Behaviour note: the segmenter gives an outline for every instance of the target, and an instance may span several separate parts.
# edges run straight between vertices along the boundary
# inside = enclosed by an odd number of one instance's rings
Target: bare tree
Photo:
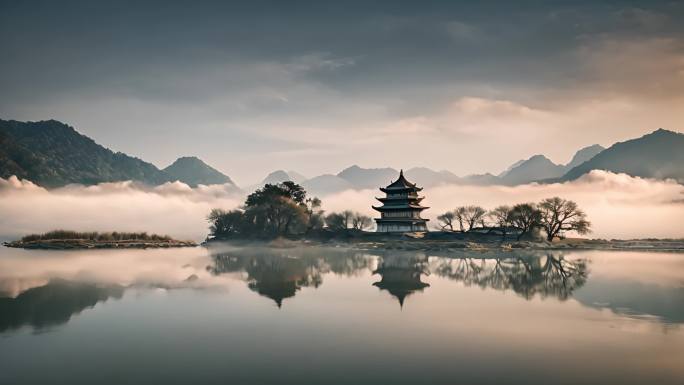
[[[466,222],[466,208],[464,207],[458,207],[457,209],[453,211],[454,217],[454,219],[458,222],[460,231],[465,233],[466,229],[465,230]]]
[[[467,230],[470,231],[476,227],[476,225],[480,225],[483,227],[485,227],[484,219],[487,212],[485,209],[479,206],[467,206],[462,208],[457,209],[457,211],[461,209],[463,221],[468,226]]]
[[[354,214],[351,210],[346,210],[341,213],[343,219],[344,227],[345,228],[347,229],[351,227]]]
[[[353,214],[352,221],[352,227],[357,230],[363,230],[372,226],[372,218],[357,212]]]
[[[445,213],[438,216],[437,219],[440,223],[441,229],[444,230],[454,231],[454,225],[455,213],[452,211],[450,211]]]
[[[503,205],[497,207],[491,211],[487,214],[497,228],[498,227],[501,231],[502,235],[502,239],[506,239],[507,230],[512,224],[512,210],[510,206]]]
[[[534,228],[540,226],[541,214],[534,203],[524,203],[522,204],[518,204],[513,207],[511,211],[511,221],[514,226],[520,229],[520,233],[517,238],[519,241],[523,235],[530,233]]]
[[[578,206],[574,201],[564,199],[557,197],[545,199],[538,205],[540,213],[540,224],[547,236],[547,240],[551,241],[557,236],[562,237],[566,231],[574,231],[580,234],[585,234],[589,233],[591,224],[587,219],[586,215]]]
[[[346,210],[340,213],[331,213],[325,217],[325,221],[327,225],[330,229],[337,230],[343,230],[348,229],[352,226],[354,214],[352,211]]]

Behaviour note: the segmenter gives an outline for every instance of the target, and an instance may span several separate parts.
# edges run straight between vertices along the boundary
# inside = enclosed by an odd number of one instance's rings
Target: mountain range
[[[133,180],[152,185],[175,181],[180,181],[194,187],[198,185],[224,184],[238,192],[240,190],[231,178],[195,157],[182,157],[162,170],[152,164],[120,152],[114,152],[79,133],[72,127],[54,120],[35,122],[22,122],[0,119],[0,177],[5,178],[14,175],[49,188],[75,183],[88,185],[106,182]],[[592,170],[604,170],[641,177],[662,179],[669,178],[684,184],[684,134],[661,129],[641,137],[614,144],[607,149],[594,145],[580,149],[567,164],[557,164],[540,154],[516,162],[498,175],[489,173],[460,176],[446,170],[437,171],[424,167],[416,167],[405,170],[406,177],[421,186],[430,187],[446,184],[479,185],[517,185],[535,182],[540,183],[562,182],[576,179]],[[334,174],[325,174],[309,178],[294,171],[277,170],[269,174],[260,184],[246,187],[247,193],[267,183],[277,183],[290,179],[301,184],[313,195],[325,195],[350,189],[374,189],[395,179],[399,171],[393,168],[364,168],[354,165]]]
[[[13,175],[46,187],[51,188],[72,184],[90,185],[99,183],[132,180],[152,185],[156,185],[177,180],[192,186],[200,184],[225,184],[238,189],[229,177],[210,167],[196,157],[182,157],[163,170],[158,169],[155,165],[119,152],[114,152],[98,144],[90,138],[77,132],[73,127],[54,120],[35,122],[24,122],[0,120],[0,177],[7,178]]]
[[[625,173],[633,176],[660,179],[672,179],[684,184],[684,134],[674,132],[663,129],[659,129],[639,138],[617,143],[588,160],[570,170],[560,178],[560,181],[574,180],[592,170],[606,170],[618,173]]]

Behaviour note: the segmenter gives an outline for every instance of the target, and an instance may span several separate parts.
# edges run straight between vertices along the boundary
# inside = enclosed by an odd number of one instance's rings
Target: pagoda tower
[[[410,183],[403,175],[402,169],[398,179],[386,187],[379,189],[387,195],[382,198],[375,198],[384,204],[381,206],[373,206],[374,209],[380,212],[381,217],[375,219],[377,226],[377,232],[405,232],[428,231],[426,222],[429,220],[420,217],[420,213],[429,207],[421,206],[420,202],[425,198],[417,195],[423,188],[417,187],[414,183]]]

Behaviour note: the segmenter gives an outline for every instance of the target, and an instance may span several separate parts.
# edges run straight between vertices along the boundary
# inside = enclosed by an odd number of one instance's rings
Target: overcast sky
[[[163,168],[179,156],[195,154],[244,185],[258,181],[274,169],[292,169],[308,175],[334,173],[350,165],[405,168],[423,166],[464,174],[487,171],[498,172],[517,160],[541,152],[557,163],[566,163],[578,148],[595,143],[607,145],[661,128],[684,132],[684,1],[596,1],[385,2],[225,2],[136,2],[0,1],[0,118],[23,120],[57,119],[69,124],[109,148],[143,158]]]

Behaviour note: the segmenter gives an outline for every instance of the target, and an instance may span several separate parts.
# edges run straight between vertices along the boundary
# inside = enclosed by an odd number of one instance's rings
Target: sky
[[[309,176],[337,172],[348,166],[408,168],[421,165],[463,174],[500,171],[517,160],[541,153],[558,163],[567,163],[578,148],[597,143],[605,146],[662,128],[684,132],[684,1],[496,1],[346,2],[223,1],[129,2],[0,0],[0,118],[22,120],[59,119],[115,151],[125,152],[164,167],[180,156],[196,155],[243,185],[253,184],[275,169],[295,170]]]

